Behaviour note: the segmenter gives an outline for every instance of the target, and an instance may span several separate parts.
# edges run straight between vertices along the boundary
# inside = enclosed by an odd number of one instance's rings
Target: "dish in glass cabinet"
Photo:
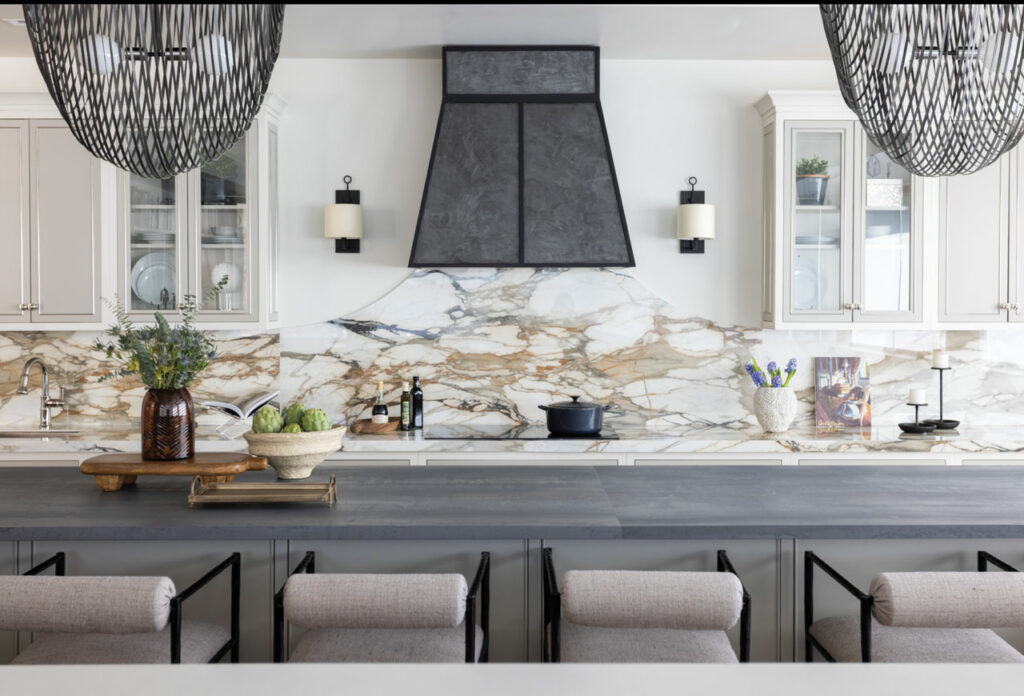
[[[165,252],[154,252],[141,257],[133,266],[131,274],[131,282],[132,290],[138,298],[151,305],[160,306],[163,300],[162,291],[174,292],[176,287],[175,272],[175,260],[172,254]]]
[[[817,273],[809,261],[805,259],[798,259],[793,278],[793,306],[796,311],[810,311],[818,309],[819,295],[819,281]],[[822,283],[821,294],[825,292],[824,282]]]

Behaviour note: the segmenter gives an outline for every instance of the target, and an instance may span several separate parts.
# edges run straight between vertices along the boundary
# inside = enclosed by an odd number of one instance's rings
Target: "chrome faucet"
[[[44,362],[39,357],[32,357],[24,365],[20,383],[16,393],[24,395],[28,393],[28,383],[31,366],[38,364],[41,370],[43,379],[40,413],[40,429],[47,430],[51,429],[52,408],[65,407],[65,395],[64,388],[60,387],[60,397],[56,399],[50,398],[49,387],[49,379],[48,370]]]

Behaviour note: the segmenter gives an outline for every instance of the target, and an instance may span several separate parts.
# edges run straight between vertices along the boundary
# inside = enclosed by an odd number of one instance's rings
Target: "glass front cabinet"
[[[277,321],[276,277],[278,242],[277,177],[277,116],[280,110],[272,94],[246,135],[222,156],[196,170],[165,180],[151,179],[122,171],[118,172],[118,295],[133,319],[151,321],[154,310],[175,313],[196,302],[200,307],[199,320],[205,323],[268,325]]]
[[[763,322],[768,326],[781,327],[805,324],[918,322],[922,321],[922,227],[920,223],[920,187],[917,180],[873,145],[837,93],[772,93],[757,104],[764,122],[764,285]]]

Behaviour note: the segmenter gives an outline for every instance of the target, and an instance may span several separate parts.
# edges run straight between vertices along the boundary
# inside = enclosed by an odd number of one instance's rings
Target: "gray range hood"
[[[409,267],[503,267],[634,266],[634,261],[599,97],[599,48],[588,46],[448,46],[443,49],[443,97],[410,259]]]

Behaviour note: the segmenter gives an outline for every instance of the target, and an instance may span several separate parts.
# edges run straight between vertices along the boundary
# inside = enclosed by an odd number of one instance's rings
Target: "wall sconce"
[[[360,241],[363,236],[362,213],[359,190],[352,190],[348,187],[352,181],[352,176],[346,175],[343,180],[346,185],[346,190],[336,190],[335,197],[335,204],[324,206],[324,237],[335,239],[335,253],[360,253]]]
[[[680,253],[704,253],[704,240],[715,239],[714,206],[704,203],[706,192],[693,190],[697,182],[697,177],[691,177],[687,180],[692,190],[680,192],[680,204],[677,210],[677,227],[676,236],[680,241]]]

